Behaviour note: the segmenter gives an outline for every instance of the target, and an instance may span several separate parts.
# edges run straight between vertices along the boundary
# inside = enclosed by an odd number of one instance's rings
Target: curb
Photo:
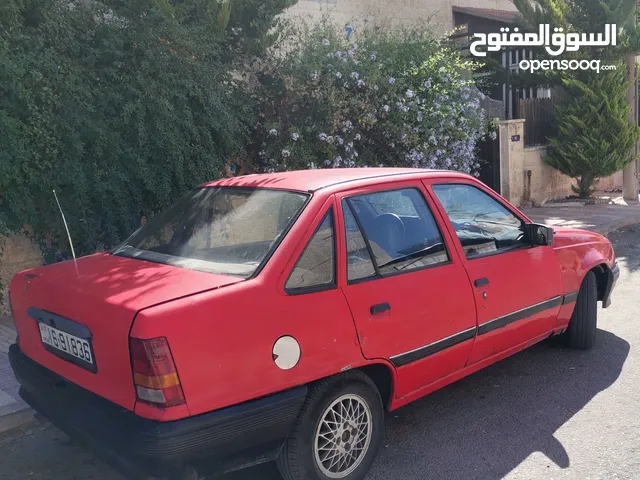
[[[16,430],[22,430],[23,432],[38,425],[40,422],[35,416],[35,411],[29,407],[10,414],[0,417],[0,436],[4,436]]]

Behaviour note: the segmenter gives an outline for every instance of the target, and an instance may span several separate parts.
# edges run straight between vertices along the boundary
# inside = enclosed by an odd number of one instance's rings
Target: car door
[[[472,289],[460,259],[452,248],[453,238],[448,234],[443,234],[426,200],[424,187],[419,181],[398,183],[375,189],[365,188],[338,195],[343,239],[342,259],[343,289],[353,315],[363,355],[369,359],[389,359],[397,369],[396,397],[401,397],[452,373],[464,367],[471,350],[476,328],[476,315]]]
[[[523,233],[524,220],[495,194],[478,182],[442,181],[433,179],[424,182],[438,203],[438,207],[446,218],[449,230],[458,238],[457,248],[472,282],[478,315],[478,333],[469,361],[472,364],[509,349],[541,338],[552,330],[563,300],[563,290],[560,266],[551,246],[531,246],[525,239]]]

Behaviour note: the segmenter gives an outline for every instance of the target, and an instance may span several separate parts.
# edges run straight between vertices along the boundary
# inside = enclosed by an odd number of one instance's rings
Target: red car
[[[54,424],[136,478],[182,478],[187,472],[229,471],[275,459],[284,479],[364,479],[383,440],[383,415],[551,336],[560,334],[571,347],[586,349],[594,345],[598,300],[606,309],[619,273],[611,243],[600,235],[581,230],[540,226],[473,177],[449,171],[379,168],[299,171],[225,179],[202,185],[152,219],[114,250],[18,273],[9,288],[18,337],[9,354],[24,400]]]

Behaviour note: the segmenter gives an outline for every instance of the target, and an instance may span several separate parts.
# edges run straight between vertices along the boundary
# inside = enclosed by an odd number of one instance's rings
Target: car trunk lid
[[[145,308],[179,298],[239,282],[243,278],[195,271],[177,267],[101,253],[24,272],[17,275],[11,285],[12,308],[20,340],[20,348],[30,358],[72,382],[129,410],[134,410],[136,396],[133,383],[129,347],[129,333],[136,313]]]

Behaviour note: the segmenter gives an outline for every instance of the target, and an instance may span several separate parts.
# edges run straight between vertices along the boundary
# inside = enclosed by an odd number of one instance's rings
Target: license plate
[[[40,334],[43,343],[59,351],[83,361],[89,364],[93,365],[94,363],[89,342],[85,340],[50,326],[43,323],[39,323]]]

